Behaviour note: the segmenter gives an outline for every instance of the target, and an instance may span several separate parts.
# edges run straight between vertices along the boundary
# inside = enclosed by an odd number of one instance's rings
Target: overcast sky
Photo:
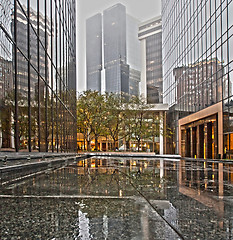
[[[112,6],[117,3],[121,3],[126,6],[126,10],[128,14],[140,20],[141,21],[145,21],[157,16],[161,15],[161,0],[77,0],[77,25],[78,29],[77,33],[78,49],[78,65],[77,63],[78,71],[78,92],[81,92],[85,90],[86,83],[85,82],[86,75],[85,58],[85,39],[86,33],[85,29],[86,23],[86,19],[98,13],[102,13],[105,9]]]

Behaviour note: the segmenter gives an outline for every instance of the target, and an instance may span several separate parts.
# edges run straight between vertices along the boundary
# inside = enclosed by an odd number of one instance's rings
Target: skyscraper
[[[115,92],[117,93],[122,92],[129,93],[129,66],[127,65],[126,58],[126,7],[120,4],[117,4],[103,11],[103,32],[104,40],[103,38],[104,44],[104,61],[106,89],[107,92]]]
[[[175,133],[170,146],[171,151],[174,145],[176,152],[188,157],[213,158],[225,157],[232,158],[233,149],[232,118],[232,108],[233,104],[232,95],[233,68],[233,19],[230,14],[233,12],[233,1],[175,1],[167,0],[162,2],[163,42],[162,48],[163,52],[164,102],[169,104],[170,112],[168,115],[168,123]]]
[[[141,83],[142,95],[147,99],[147,103],[151,104],[156,103],[163,103],[163,89],[162,66],[162,22],[161,17],[157,17],[140,24],[139,29],[138,37],[141,42],[141,50],[142,60]]]
[[[141,76],[141,57],[140,46],[141,46],[140,42],[137,38],[139,21],[133,17],[127,14],[126,19],[126,41],[127,57],[127,61],[129,64],[129,93],[130,95],[139,96],[140,92],[139,93],[140,88]]]
[[[138,94],[140,75],[140,64],[138,64],[140,57],[140,44],[137,38],[137,31],[138,21],[126,14],[126,8],[121,4],[117,4],[103,11],[102,19],[99,13],[87,20],[87,35],[86,44],[87,48],[86,52],[87,66],[87,89],[95,90],[103,92],[109,92],[118,93],[123,92],[128,94],[130,93],[135,95]],[[92,55],[96,53],[96,57]],[[100,84],[100,76],[101,78],[101,84]],[[102,69],[102,73],[100,74],[101,69]],[[100,91],[100,86],[102,87]],[[101,23],[100,17],[102,21]]]
[[[12,148],[18,151],[22,149],[29,151],[75,151],[76,146],[76,50],[75,1],[71,0],[64,3],[58,6],[57,1],[38,0],[24,1],[15,1],[1,0],[0,17],[0,53],[1,65],[4,65],[4,76],[0,74],[0,82],[3,90],[5,89],[4,96],[2,93],[0,104],[1,111],[0,126],[0,148]]]
[[[101,92],[101,82],[102,60],[102,15],[100,14],[96,14],[96,15],[90,18],[86,21],[86,58],[87,80],[87,89],[94,90]]]

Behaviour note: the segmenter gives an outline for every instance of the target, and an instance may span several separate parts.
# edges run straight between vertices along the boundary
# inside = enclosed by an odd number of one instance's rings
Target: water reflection
[[[89,226],[89,219],[86,215],[88,214],[81,212],[83,211],[79,210],[78,215],[79,229],[79,233],[78,237],[82,238],[80,239],[85,239],[89,240],[90,239]]]
[[[60,239],[178,239],[177,235],[164,221],[159,215],[163,216],[174,228],[181,232],[185,239],[230,239],[232,235],[232,210],[233,164],[219,162],[175,161],[139,159],[123,159],[93,158],[94,159],[83,160],[68,166],[33,178],[27,181],[1,189],[1,194],[6,196],[0,197],[1,205],[7,207],[2,209],[2,227],[3,239],[7,239],[6,228],[12,236],[21,236],[24,232],[29,235],[30,223],[37,228],[41,224],[46,226],[48,236]],[[31,233],[36,239],[48,239],[39,230],[38,235]],[[146,203],[145,198],[156,208],[157,212],[153,210],[151,206]]]

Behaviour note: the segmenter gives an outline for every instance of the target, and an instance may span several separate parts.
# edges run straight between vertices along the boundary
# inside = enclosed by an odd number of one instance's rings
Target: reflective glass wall
[[[75,1],[47,0],[2,0],[0,3],[0,111],[0,150],[13,149],[17,151],[30,151],[58,152],[75,151],[76,147],[76,46],[75,42],[76,38],[75,25]]]
[[[163,42],[162,51],[163,49],[164,103],[169,103],[169,105],[177,114],[178,119],[192,113],[206,108],[219,102],[223,102],[224,120],[224,143],[225,153],[233,148],[233,137],[231,141],[232,126],[233,88],[233,20],[231,15],[233,11],[233,0],[207,0],[203,1],[181,0],[177,1],[173,0],[164,0],[162,4]],[[178,137],[173,141],[177,143]],[[232,140],[232,146],[229,145]]]
[[[163,103],[163,87],[162,64],[162,21],[160,16],[154,18],[139,25],[139,31],[138,35],[139,39],[142,43],[142,52],[143,57],[142,62],[142,86],[144,86],[145,90],[142,88],[141,90],[143,95],[145,95],[147,99],[147,103],[151,104],[158,103]]]

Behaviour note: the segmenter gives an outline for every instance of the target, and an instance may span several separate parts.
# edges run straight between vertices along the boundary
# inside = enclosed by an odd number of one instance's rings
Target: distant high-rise
[[[96,15],[88,19],[86,23],[86,59],[87,81],[87,89],[92,90],[96,90],[100,92],[101,90],[101,81],[102,59],[102,15],[100,14],[96,14]]]
[[[86,44],[87,48],[86,52],[87,54],[86,58],[87,60],[86,64],[87,68],[87,89],[95,90],[103,92],[109,92],[118,93],[123,92],[129,94],[138,95],[139,90],[140,72],[140,64],[138,64],[140,57],[140,43],[137,37],[137,31],[138,21],[126,14],[126,8],[121,4],[117,4],[103,11],[103,17],[99,14],[92,17],[87,20],[87,35]]]
[[[131,16],[127,15],[126,18],[126,41],[127,57],[127,61],[129,65],[129,93],[130,95],[139,96],[139,86],[141,79],[141,57],[140,46],[141,46],[140,42],[137,37],[138,33],[138,25],[140,24],[139,20],[136,19]]]
[[[105,72],[106,92],[124,92],[129,93],[129,69],[126,62],[126,7],[120,4],[117,4],[112,7],[107,9],[103,13],[103,19],[104,53],[104,64]]]
[[[139,31],[138,36],[141,43],[142,64],[141,77],[141,93],[143,97],[147,99],[147,103],[151,104],[156,103],[163,103],[163,89],[162,66],[162,22],[161,17],[156,17],[139,25]]]

